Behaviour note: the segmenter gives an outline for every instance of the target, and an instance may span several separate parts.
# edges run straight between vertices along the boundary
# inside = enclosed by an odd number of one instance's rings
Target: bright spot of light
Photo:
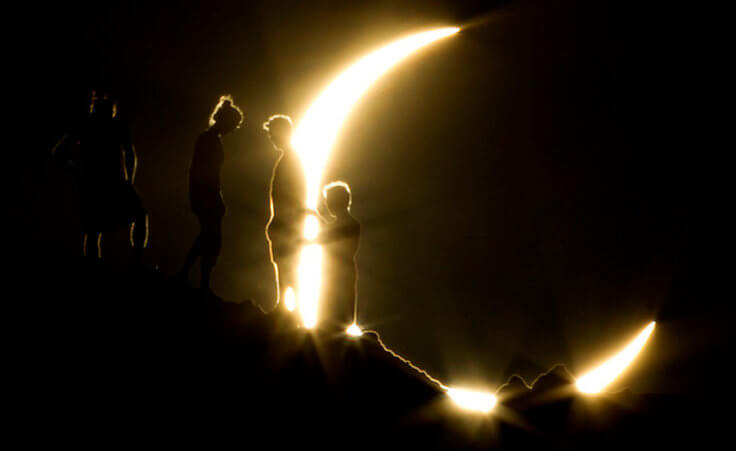
[[[313,240],[318,236],[320,228],[318,219],[312,215],[308,215],[305,221],[304,237],[309,240]]]
[[[651,321],[643,331],[620,352],[596,368],[590,371],[576,381],[576,386],[580,392],[588,394],[595,394],[600,392],[623,372],[631,363],[636,357],[644,346],[651,334],[655,326],[655,322]]]
[[[356,326],[358,325],[354,323],[346,329],[346,333],[351,336],[356,337],[361,337],[363,333],[359,326]]]
[[[388,44],[362,58],[345,70],[325,88],[309,108],[295,129],[291,144],[300,156],[305,173],[307,192],[306,207],[312,209],[316,209],[319,196],[321,177],[329,154],[341,126],[354,105],[373,82],[404,58],[419,49],[437,40],[457,33],[460,28],[448,27],[410,35]],[[299,266],[299,302],[305,327],[313,327],[317,321],[317,309],[320,268],[321,253],[305,249],[301,254]],[[319,227],[315,217],[314,221],[307,219],[305,226],[305,238],[310,239],[317,235]],[[302,276],[310,283],[302,284]],[[314,292],[307,292],[314,289],[318,290]]]
[[[285,292],[285,305],[286,309],[290,312],[293,312],[296,308],[297,304],[296,299],[293,288],[292,287],[288,287]]]
[[[491,393],[480,391],[458,388],[447,388],[447,393],[454,403],[463,409],[476,412],[487,413],[491,411],[495,405],[497,400],[495,395]]]
[[[299,307],[304,327],[309,328],[315,327],[317,323],[318,313],[318,301],[320,289],[320,276],[322,256],[322,248],[318,245],[312,244],[304,247],[301,252],[300,263],[298,269],[299,297]]]

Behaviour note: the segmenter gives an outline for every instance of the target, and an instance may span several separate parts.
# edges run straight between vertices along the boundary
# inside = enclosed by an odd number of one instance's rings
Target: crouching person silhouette
[[[197,140],[189,172],[189,198],[192,211],[197,218],[200,226],[200,231],[189,252],[179,276],[183,279],[187,278],[190,270],[198,257],[200,257],[201,278],[200,285],[202,293],[208,296],[214,296],[210,287],[211,275],[220,253],[222,242],[222,220],[227,210],[221,194],[221,170],[224,164],[225,158],[221,137],[239,128],[243,121],[242,111],[233,102],[231,96],[222,96],[210,117],[208,130],[200,134]]]
[[[342,332],[349,326],[357,321],[357,293],[358,271],[356,258],[358,250],[361,230],[359,222],[350,214],[352,197],[349,186],[340,180],[327,184],[323,189],[323,198],[328,212],[332,216],[331,220],[320,216],[323,226],[315,241],[323,245],[325,258],[323,266],[320,321],[325,328]]]
[[[85,257],[93,255],[98,259],[102,259],[102,232],[110,232],[125,226],[130,226],[130,244],[134,251],[134,259],[137,264],[141,263],[142,254],[148,240],[148,217],[133,185],[137,169],[137,157],[128,126],[117,114],[117,102],[106,92],[92,91],[89,116],[78,129],[64,136],[56,145],[52,151],[54,159],[65,161],[70,167],[74,168],[79,181],[81,210],[82,252]],[[95,247],[95,252],[90,252],[91,242]]]
[[[306,199],[306,184],[302,166],[298,155],[291,145],[292,123],[288,116],[275,115],[262,125],[278,155],[271,177],[269,194],[270,208],[270,217],[265,229],[271,260],[275,270],[276,292],[276,308],[281,308],[286,312],[285,293],[288,288],[296,289],[300,241],[303,231],[304,221],[307,211],[304,207]]]

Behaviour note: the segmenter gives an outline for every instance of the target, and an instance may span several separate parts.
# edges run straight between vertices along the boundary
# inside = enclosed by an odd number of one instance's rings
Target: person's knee
[[[201,256],[201,266],[210,270],[216,265],[218,259],[218,255],[216,254],[210,253],[208,252]]]

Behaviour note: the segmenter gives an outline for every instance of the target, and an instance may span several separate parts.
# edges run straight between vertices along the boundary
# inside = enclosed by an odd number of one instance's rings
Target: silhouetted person
[[[359,222],[350,213],[352,201],[350,189],[346,183],[338,181],[326,185],[323,189],[323,196],[327,210],[334,219],[327,221],[321,218],[323,222],[322,229],[315,241],[323,245],[325,258],[323,266],[320,320],[325,327],[342,331],[357,320],[357,289],[358,271],[356,257],[358,251],[361,230]]]
[[[54,158],[65,160],[75,169],[79,177],[81,209],[81,224],[83,236],[83,255],[87,256],[90,241],[95,243],[96,250],[94,254],[98,259],[102,257],[101,247],[102,233],[114,230],[130,224],[130,243],[134,250],[136,261],[139,262],[148,239],[148,217],[133,186],[137,168],[137,157],[127,124],[117,117],[117,103],[106,93],[92,91],[90,113],[87,119],[79,129],[63,137],[52,151]]]
[[[270,217],[266,227],[266,235],[269,246],[271,260],[274,266],[277,289],[276,307],[283,303],[285,290],[289,287],[296,288],[300,240],[302,236],[306,211],[304,205],[306,201],[306,184],[302,166],[298,155],[291,145],[292,123],[288,116],[274,115],[263,126],[279,156],[273,169],[270,185]]]
[[[225,158],[221,137],[240,127],[243,121],[242,111],[234,104],[231,96],[222,96],[209,119],[209,129],[199,135],[189,170],[189,192],[190,206],[200,225],[200,231],[187,256],[179,277],[186,279],[191,268],[198,257],[200,257],[201,279],[200,285],[204,294],[213,295],[210,286],[211,274],[220,253],[222,237],[222,219],[226,212],[226,207],[221,194],[221,170],[224,164]]]

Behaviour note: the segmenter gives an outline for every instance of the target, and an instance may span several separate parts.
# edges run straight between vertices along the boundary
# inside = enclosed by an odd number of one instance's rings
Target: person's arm
[[[357,223],[353,225],[331,226],[326,227],[323,231],[322,230],[314,241],[320,244],[326,244],[335,241],[355,237],[360,235],[360,225]]]
[[[302,209],[302,213],[306,216],[315,216],[319,221],[322,226],[326,225],[332,222],[331,217],[328,213],[319,211],[319,207],[316,209],[312,209],[306,208]]]
[[[50,157],[47,161],[47,169],[49,170],[54,167],[62,167],[66,168],[77,169],[79,164],[80,164],[78,150],[79,152],[79,135],[76,130],[63,135],[52,148],[50,152]]]
[[[51,150],[51,155],[52,159],[59,161],[64,161],[71,162],[72,158],[71,154],[74,144],[75,146],[76,137],[74,133],[67,133],[55,144]]]
[[[129,183],[134,184],[138,164],[136,151],[129,132],[126,126],[122,125],[122,141],[123,163],[125,180],[131,182]]]

